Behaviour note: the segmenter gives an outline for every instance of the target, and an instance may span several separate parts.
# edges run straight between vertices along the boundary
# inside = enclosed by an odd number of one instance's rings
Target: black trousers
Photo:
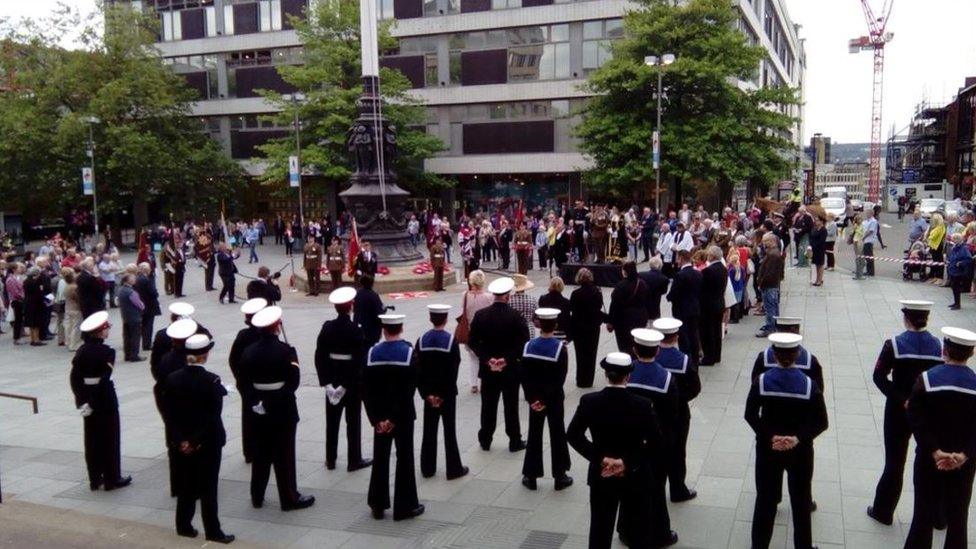
[[[306,269],[308,290],[308,295],[318,295],[321,281],[321,273],[320,269]]]
[[[376,510],[387,510],[390,506],[390,490],[389,475],[392,446],[396,445],[396,464],[393,508],[394,518],[404,516],[419,506],[414,467],[413,439],[414,429],[414,420],[396,422],[392,433],[379,434],[374,432],[374,454],[367,501],[370,508]]]
[[[642,233],[641,236],[640,242],[644,257],[643,261],[647,262],[651,256],[654,250],[653,245],[653,234],[647,233],[649,234]]]
[[[957,306],[961,306],[960,297],[965,293],[969,291],[971,285],[972,277],[960,276],[952,276],[950,279],[952,292],[954,301],[953,300],[953,305]]]
[[[875,276],[875,263],[873,257],[874,256],[873,249],[873,243],[863,243],[863,255],[866,257],[865,262],[866,267],[865,274],[868,276]]]
[[[555,399],[551,402],[546,403],[546,407],[540,413],[530,409],[527,447],[524,459],[522,473],[525,477],[537,478],[544,475],[543,460],[543,432],[544,424],[548,422],[549,428],[552,472],[554,479],[563,476],[570,468],[570,459],[564,421],[564,403],[562,399]]]
[[[904,403],[889,399],[885,403],[884,425],[885,465],[877,486],[873,507],[876,516],[882,519],[891,520],[901,495],[903,479],[909,441],[912,436],[911,429],[907,419]]]
[[[140,346],[143,337],[142,330],[142,324],[140,319],[140,322],[132,323],[124,322],[122,328],[124,356],[124,360],[133,360],[138,358]]]
[[[811,487],[814,459],[814,453],[812,445],[802,443],[792,450],[784,451],[774,451],[764,443],[756,450],[756,486],[757,494],[753,517],[752,534],[752,549],[768,549],[772,536],[777,504],[780,498],[784,472],[786,472],[793,519],[794,545],[795,549],[809,549],[812,545],[811,516]]]
[[[90,483],[103,483],[110,486],[121,478],[120,437],[120,420],[117,408],[105,409],[99,409],[93,406],[94,412],[83,420],[84,430],[85,459]]]
[[[226,296],[229,302],[234,302],[236,298],[235,295],[235,279],[234,275],[222,275],[221,277],[222,284],[222,288],[219,296],[219,300],[223,300]]]
[[[576,362],[576,385],[581,388],[587,388],[592,387],[594,379],[598,346],[601,326],[600,324],[590,327],[583,327],[573,334],[573,344],[575,348]]]
[[[174,292],[177,297],[181,297],[184,295],[183,291],[185,274],[185,265],[177,267],[174,276]]]
[[[141,324],[141,339],[142,349],[146,351],[151,350],[152,342],[154,335],[154,323],[155,315],[144,312]]]
[[[221,449],[202,448],[192,455],[188,456],[181,453],[176,457],[177,467],[180,471],[181,482],[177,489],[176,526],[178,532],[186,532],[192,530],[192,522],[196,508],[196,501],[200,500],[201,514],[206,537],[216,537],[222,534],[218,513],[218,480],[221,461]]]
[[[241,403],[242,407],[241,416],[242,438],[242,452],[246,462],[250,463],[254,461],[255,451],[256,429],[256,415],[251,408],[255,404],[248,399],[244,398],[242,393]],[[238,390],[240,393],[240,386]]]
[[[499,252],[501,259],[502,265],[502,269],[507,270],[509,269],[511,260],[511,250],[507,245],[503,245],[499,248]]]
[[[541,270],[546,268],[547,264],[546,258],[548,250],[548,245],[537,249],[539,268]]]
[[[699,334],[701,345],[702,355],[701,364],[715,364],[721,362],[722,338],[722,318],[723,314],[720,310],[719,312],[703,312],[699,318]]]
[[[346,418],[347,455],[348,465],[356,464],[362,461],[361,442],[361,396],[347,387],[347,392],[336,406],[326,399],[326,463],[334,466],[337,457],[340,421],[344,411]]]
[[[515,377],[503,378],[493,375],[481,378],[481,424],[478,436],[479,442],[486,446],[490,445],[496,428],[498,403],[500,396],[503,400],[505,429],[511,443],[521,441],[521,435],[519,416],[519,384]]]
[[[13,309],[13,320],[11,323],[13,332],[12,337],[14,341],[19,341],[23,334],[23,300],[11,301],[10,307]]]
[[[633,337],[630,332],[634,327],[627,325],[614,325],[614,332],[613,332],[618,349],[618,351],[629,354],[633,354]]]
[[[446,471],[448,476],[455,476],[461,473],[462,466],[458,444],[456,429],[456,395],[444,395],[442,405],[438,408],[433,408],[426,400],[424,404],[423,427],[423,434],[420,458],[421,470],[423,475],[428,477],[436,474],[437,464],[437,448],[439,423],[443,420],[444,432]]]
[[[636,515],[643,509],[649,509],[650,493],[643,490],[641,485],[633,479],[621,478],[617,479],[604,479],[590,483],[590,516],[589,549],[609,549],[612,544],[614,528],[619,510],[623,524],[617,529],[622,531],[625,524],[628,529],[624,534],[633,547],[642,547],[639,540],[646,540],[648,536],[648,524]]]
[[[284,506],[295,502],[299,496],[297,489],[295,455],[295,442],[297,422],[271,422],[268,418],[259,416],[255,421],[257,437],[254,446],[255,453],[253,463],[250,490],[252,501],[263,501],[273,465],[278,490],[280,503]]]
[[[911,526],[904,547],[908,549],[930,549],[932,545],[933,527],[943,503],[946,516],[946,532],[944,549],[965,549],[968,545],[967,521],[976,464],[970,459],[960,469],[953,471],[938,471],[930,455],[917,454],[914,467],[915,505]]]
[[[692,316],[692,318],[684,318],[680,319],[683,323],[679,330],[679,349],[689,357],[695,364],[699,364],[700,354],[700,345],[698,329],[699,319]]]
[[[205,277],[205,291],[214,291],[215,260],[211,260],[211,261],[205,264],[205,269],[204,273]]]
[[[835,255],[834,251],[836,242],[825,242],[826,256],[826,268],[831,269],[835,268]]]
[[[940,263],[944,261],[944,254],[943,249],[940,247],[936,249],[930,249],[931,255],[931,261]],[[944,272],[944,266],[934,266],[929,268],[929,278],[943,278]]]
[[[668,470],[668,480],[671,499],[681,498],[687,495],[689,491],[686,485],[686,476],[687,472],[686,461],[686,448],[690,427],[690,411],[688,402],[682,401],[675,419],[675,423],[673,427],[673,441],[670,448],[670,456]]]
[[[665,546],[670,539],[671,526],[665,493],[666,476],[663,462],[654,466],[650,475],[642,476],[635,480],[624,478],[624,482],[630,482],[645,493],[642,499],[634,501],[621,501],[616,530],[629,541],[629,546],[634,548],[657,547]],[[635,504],[640,506],[633,508]]]

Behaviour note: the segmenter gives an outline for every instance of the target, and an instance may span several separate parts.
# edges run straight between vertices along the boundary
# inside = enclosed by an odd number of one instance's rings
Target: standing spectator
[[[945,223],[941,215],[936,213],[932,215],[931,224],[927,233],[927,239],[931,261],[941,263],[944,258],[944,245],[947,234]],[[930,283],[937,284],[942,283],[944,272],[942,266],[932,266],[929,272]]]
[[[852,221],[852,225],[850,228],[850,233],[848,237],[849,241],[853,246],[855,257],[855,274],[853,278],[856,280],[860,280],[864,278],[863,274],[864,270],[865,260],[863,253],[864,226],[860,215],[855,215]]]
[[[961,308],[960,296],[970,288],[973,278],[973,258],[972,254],[963,238],[962,234],[956,233],[951,236],[952,246],[947,258],[948,271],[954,302],[948,307],[953,310],[957,310]]]
[[[138,263],[139,270],[134,287],[145,307],[142,318],[141,333],[142,348],[145,352],[151,350],[152,341],[154,332],[154,318],[161,315],[161,310],[158,291],[152,281],[150,275],[152,267],[148,262]]]
[[[446,255],[446,260],[449,265],[453,264],[452,251],[454,240],[453,231],[450,225],[446,220],[442,224],[440,237],[444,246],[444,250]]]
[[[108,299],[109,307],[116,308],[115,298],[116,282],[117,276],[121,269],[117,257],[113,257],[108,253],[104,253],[97,265],[98,272],[106,290]]]
[[[40,276],[40,269],[35,266],[28,269],[26,277],[23,283],[23,320],[24,326],[28,328],[31,346],[41,346],[46,345],[41,339],[41,333],[45,316],[45,295]]]
[[[70,284],[69,280],[74,281],[74,271],[70,268],[62,268],[60,272],[60,277],[57,284],[57,288],[55,293],[54,308],[56,315],[56,330],[58,346],[66,346],[66,315],[66,293],[68,285]]]
[[[632,352],[633,344],[632,329],[645,327],[648,321],[647,302],[647,287],[637,274],[636,263],[629,261],[622,266],[623,280],[617,284],[612,292],[608,315],[607,327],[608,331],[614,334],[619,352]]]
[[[638,260],[638,250],[641,238],[641,230],[636,220],[632,220],[627,224],[626,231],[627,241],[631,259],[636,263]]]
[[[419,242],[419,232],[420,224],[415,215],[411,214],[407,226],[407,231],[410,237],[410,241],[415,248]]]
[[[82,315],[82,319],[86,318],[97,311],[105,310],[105,291],[101,281],[95,277],[95,273],[96,269],[93,258],[89,257],[82,262],[81,267],[81,271],[77,278],[77,283]]]
[[[541,225],[535,234],[534,241],[538,257],[539,270],[546,270],[547,262],[546,258],[548,251],[548,231],[543,227]]]
[[[809,263],[806,254],[809,243],[810,232],[813,227],[813,221],[812,216],[808,213],[805,205],[800,205],[793,221],[794,240],[796,249],[796,263],[798,267],[808,267]]]
[[[77,350],[81,341],[81,334],[80,327],[82,320],[81,308],[75,274],[73,270],[63,278],[67,283],[64,293],[65,303],[65,326],[67,349],[72,352]]]
[[[682,321],[682,325],[679,331],[679,348],[697,365],[700,358],[700,344],[698,330],[701,307],[700,301],[702,281],[702,275],[691,263],[691,253],[687,250],[682,250],[676,253],[678,269],[674,276],[667,298],[672,303],[672,317]]]
[[[825,250],[826,270],[833,271],[835,266],[835,246],[839,230],[833,213],[827,213],[827,220],[824,226],[826,234],[824,245]]]
[[[812,283],[813,286],[822,286],[826,251],[826,245],[828,236],[827,231],[822,220],[818,216],[813,216],[813,227],[809,236],[809,248],[814,269],[815,275],[815,279]]]
[[[668,278],[661,272],[663,265],[662,260],[660,256],[653,256],[649,262],[649,270],[639,274],[640,279],[647,285],[647,300],[646,305],[649,321],[654,321],[661,317],[661,299],[667,293],[670,282]]]
[[[142,322],[145,306],[138,293],[133,287],[136,278],[133,274],[127,273],[121,277],[121,286],[118,293],[120,310],[123,323],[123,340],[124,358],[126,362],[140,362],[146,360],[139,356],[140,343],[142,338]]]
[[[743,300],[746,281],[746,269],[741,265],[740,255],[736,249],[729,250],[726,260],[728,276],[736,302],[731,308],[729,318],[729,322],[734,324],[739,322],[743,314]]]
[[[654,230],[657,225],[657,215],[652,215],[650,208],[646,207],[643,210],[643,214],[640,220],[640,241],[644,256],[643,261],[648,262],[650,258],[653,245]]]
[[[570,294],[570,306],[572,327],[571,331],[574,343],[576,359],[576,383],[577,387],[585,388],[592,387],[595,373],[595,367],[600,333],[600,329],[605,319],[603,295],[600,289],[595,286],[592,272],[585,267],[578,270],[575,281],[580,286]]]
[[[235,276],[238,270],[234,262],[239,256],[239,253],[231,250],[225,242],[221,242],[218,248],[217,258],[218,270],[218,275],[222,282],[222,288],[218,300],[222,304],[226,295],[229,303],[236,303],[235,288]]]
[[[21,279],[24,272],[24,266],[20,263],[11,263],[7,269],[7,275],[5,281],[5,287],[8,298],[8,306],[12,311],[12,319],[11,323],[13,341],[15,345],[19,345],[22,336],[24,324],[24,301],[25,297],[23,283]]]
[[[547,308],[558,309],[560,312],[556,320],[556,325],[554,333],[557,338],[567,341],[572,341],[571,316],[571,304],[569,299],[562,295],[565,288],[565,283],[561,277],[556,276],[550,279],[548,293],[539,297],[538,304],[540,308]]]
[[[285,229],[284,234],[284,240],[286,251],[286,256],[290,257],[293,255],[293,251],[295,239],[293,230],[290,226]]]
[[[285,230],[285,223],[282,216],[278,214],[274,222],[275,244],[279,245],[283,243],[284,234]]]
[[[765,255],[756,275],[758,288],[762,293],[762,300],[766,319],[765,324],[755,336],[765,338],[775,330],[775,320],[779,315],[780,285],[785,275],[785,262],[778,245],[778,239],[775,234],[765,234],[762,239],[762,245],[765,250]]]
[[[259,259],[256,251],[260,238],[260,234],[259,229],[253,225],[246,233],[245,240],[250,249],[249,264],[254,263],[258,263]]]
[[[493,295],[485,291],[486,277],[482,270],[473,270],[468,276],[468,288],[462,296],[462,313],[467,319],[469,326],[476,313],[492,304],[494,300]],[[479,390],[479,381],[478,377],[479,365],[477,356],[469,345],[465,346],[469,356],[469,380],[472,394],[476,394]]]
[[[382,332],[382,327],[380,317],[386,310],[380,297],[373,289],[374,280],[372,276],[363,276],[360,280],[360,288],[354,299],[354,314],[353,321],[363,329],[367,349],[379,342]]]
[[[710,246],[706,251],[707,265],[702,271],[702,282],[700,302],[699,331],[702,350],[702,357],[701,366],[712,366],[721,362],[723,317],[725,309],[725,292],[729,282],[728,269],[723,265],[721,249],[717,246]]]
[[[673,243],[674,235],[671,230],[669,223],[663,222],[660,226],[660,231],[657,242],[656,251],[662,262],[662,273],[666,276],[671,277],[674,273],[674,256]]]
[[[533,322],[535,315],[535,310],[539,307],[537,299],[524,293],[536,286],[525,275],[515,274],[511,277],[515,281],[515,286],[508,302],[509,306],[519,313],[525,321],[529,329],[530,338],[535,337],[535,327]]]
[[[865,209],[865,218],[863,222],[863,231],[864,235],[863,242],[863,254],[866,260],[866,276],[875,276],[875,266],[873,257],[875,243],[880,245],[879,234],[879,225],[874,213],[874,209]]]

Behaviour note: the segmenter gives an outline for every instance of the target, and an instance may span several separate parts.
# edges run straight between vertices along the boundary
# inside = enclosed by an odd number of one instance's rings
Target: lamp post
[[[94,125],[100,123],[100,119],[94,116],[87,116],[84,120],[89,126],[89,138],[87,154],[90,160],[90,168],[92,177],[93,214],[95,243],[97,244],[99,237],[99,222],[98,213],[97,188],[95,174],[95,146],[93,130]]]
[[[301,141],[299,109],[300,104],[306,100],[304,94],[296,93],[286,95],[285,98],[292,103],[293,111],[293,124],[295,135],[295,157],[297,160],[297,183],[299,202],[299,213],[303,232],[305,230],[304,217],[304,210],[302,180],[301,157]]]
[[[654,135],[653,160],[656,173],[655,198],[655,210],[660,216],[660,179],[661,175],[660,164],[660,136],[662,112],[663,78],[664,67],[675,62],[675,54],[665,54],[659,57],[654,55],[646,56],[644,60],[646,65],[652,67],[656,67],[658,79],[657,88],[657,108],[656,113],[657,117]]]

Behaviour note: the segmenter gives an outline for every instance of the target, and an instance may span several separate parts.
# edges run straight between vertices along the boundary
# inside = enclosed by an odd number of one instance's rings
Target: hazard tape
[[[864,259],[866,260],[870,259],[875,261],[899,263],[922,266],[946,266],[946,262],[939,262],[927,260],[916,260],[900,258],[894,258],[882,256],[871,256],[857,255],[845,252],[843,255],[851,257]],[[827,250],[825,253],[839,255],[836,251]]]
[[[429,292],[423,291],[417,292],[401,292],[389,293],[387,296],[394,300],[398,300],[416,298],[424,298],[429,297]]]

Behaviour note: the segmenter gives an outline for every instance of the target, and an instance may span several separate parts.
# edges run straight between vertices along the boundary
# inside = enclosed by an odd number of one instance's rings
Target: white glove
[[[263,406],[263,401],[259,401],[258,403],[253,406],[252,407],[252,411],[257,414],[260,415],[266,415],[266,411],[264,407]]]
[[[82,417],[86,417],[90,416],[93,412],[93,410],[89,404],[85,403],[80,407],[78,409],[79,413]]]
[[[346,393],[346,389],[341,386],[336,387],[331,384],[329,384],[325,387],[326,391],[326,396],[329,401],[333,406],[338,405],[341,400]]]

